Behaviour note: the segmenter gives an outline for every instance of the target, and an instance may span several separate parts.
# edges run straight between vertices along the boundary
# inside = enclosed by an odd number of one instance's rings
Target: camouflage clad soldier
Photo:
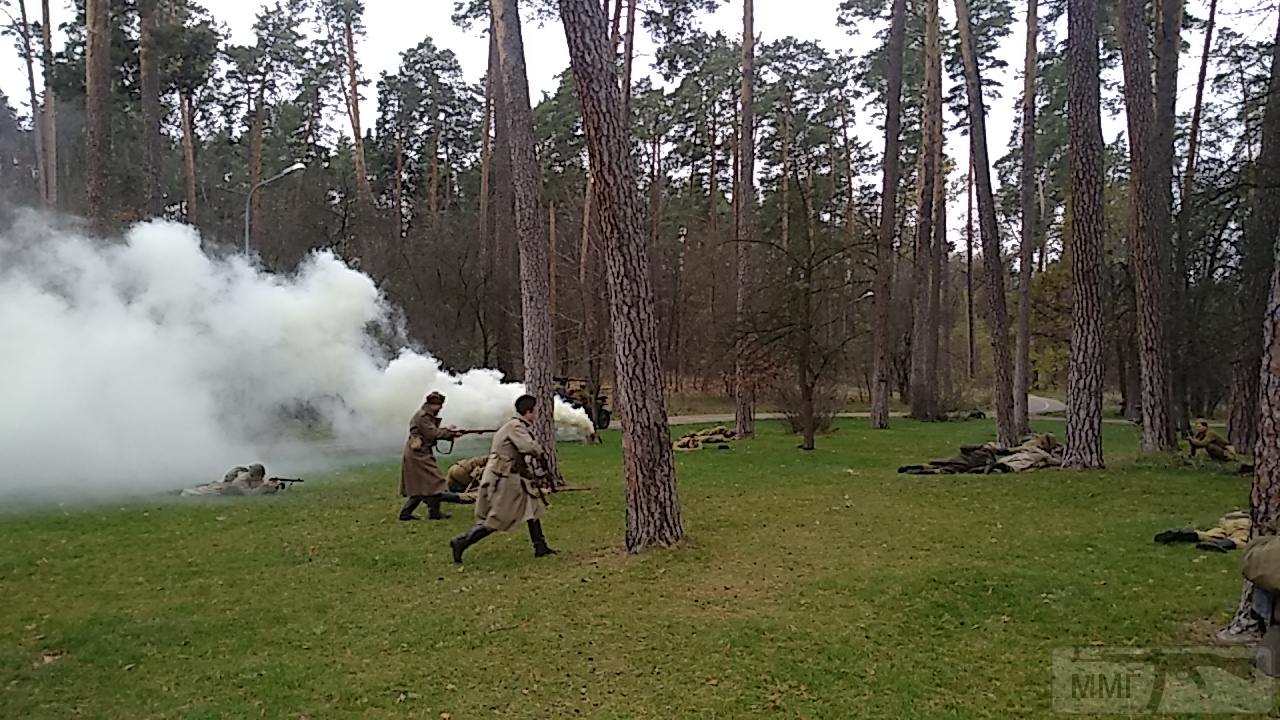
[[[259,463],[248,466],[237,466],[228,471],[221,482],[210,483],[196,487],[182,490],[180,495],[191,496],[221,495],[228,496],[255,496],[275,493],[282,489],[284,484],[274,479],[266,479],[265,467]]]
[[[454,563],[461,563],[464,550],[494,532],[507,532],[522,522],[526,523],[536,558],[556,554],[547,544],[539,519],[546,506],[531,461],[542,460],[545,451],[530,433],[538,400],[532,396],[523,394],[514,404],[517,416],[506,422],[494,437],[479,489],[475,512],[477,524],[467,532],[453,538],[450,542]]]
[[[483,477],[484,469],[488,461],[488,455],[468,458],[454,463],[448,470],[446,475],[450,492],[457,493],[468,496],[473,499]]]
[[[439,440],[453,439],[459,435],[453,426],[441,427],[439,416],[445,401],[445,396],[433,391],[426,398],[422,406],[411,419],[408,438],[403,449],[400,486],[400,496],[407,498],[399,514],[399,520],[406,521],[419,519],[412,514],[418,505],[425,502],[429,510],[429,520],[442,520],[451,517],[440,510],[440,502],[465,503],[456,493],[448,492],[447,483],[434,455],[435,443]]]

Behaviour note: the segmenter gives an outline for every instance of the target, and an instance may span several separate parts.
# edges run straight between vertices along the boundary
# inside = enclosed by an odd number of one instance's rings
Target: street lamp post
[[[247,257],[250,249],[250,238],[251,234],[250,221],[250,212],[252,199],[257,190],[286,176],[305,169],[305,165],[300,162],[296,162],[278,174],[260,182],[252,187],[246,197],[244,216],[244,252]]]

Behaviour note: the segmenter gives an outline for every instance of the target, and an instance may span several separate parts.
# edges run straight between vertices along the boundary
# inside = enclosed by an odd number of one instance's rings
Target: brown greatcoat
[[[400,493],[402,497],[429,496],[444,492],[447,487],[446,479],[440,469],[434,454],[434,447],[436,440],[450,438],[450,433],[440,427],[440,420],[425,403],[415,414],[410,422],[409,433],[402,455]]]
[[[450,491],[458,493],[464,492],[474,484],[478,484],[482,479],[484,469],[488,462],[489,457],[484,455],[461,460],[448,467],[447,476]]]
[[[475,514],[478,522],[492,531],[506,531],[526,521],[540,518],[546,505],[534,485],[535,479],[525,460],[526,455],[543,456],[543,449],[533,437],[526,421],[517,417],[506,422],[498,431],[493,440],[475,506]]]

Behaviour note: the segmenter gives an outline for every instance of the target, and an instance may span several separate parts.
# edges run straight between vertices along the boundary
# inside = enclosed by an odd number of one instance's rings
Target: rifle
[[[454,447],[454,442],[457,438],[469,435],[492,434],[499,431],[496,429],[463,429],[453,431],[453,437],[446,440],[449,444],[447,449],[443,449],[439,447],[440,440],[437,440],[434,449],[441,454],[447,455],[452,454]]]
[[[268,479],[268,482],[274,482],[282,485],[281,490],[286,490],[294,483],[301,483],[306,482],[302,479],[298,478],[285,478],[273,477]]]

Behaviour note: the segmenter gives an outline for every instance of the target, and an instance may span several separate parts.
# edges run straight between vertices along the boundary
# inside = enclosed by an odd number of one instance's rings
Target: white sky
[[[478,27],[468,34],[452,24],[453,0],[366,0],[366,36],[359,49],[364,78],[375,81],[380,72],[397,68],[400,54],[430,35],[438,46],[454,50],[468,79],[478,80],[486,71],[488,42]],[[765,43],[791,35],[801,39],[814,40],[830,50],[853,48],[863,53],[871,47],[878,25],[861,26],[855,36],[835,24],[838,0],[755,0],[755,27]],[[988,141],[993,162],[1007,152],[1019,92],[1024,40],[1024,10],[1016,0],[1014,30],[999,51],[1009,69],[996,79],[1003,83],[1002,99],[992,106],[988,124]],[[525,37],[528,70],[533,99],[555,89],[555,76],[569,66],[563,30],[557,22],[538,27],[526,22]],[[1241,0],[1219,0],[1219,21],[1255,40],[1269,40],[1274,29],[1274,19],[1269,9]],[[230,28],[233,43],[252,43],[252,22],[264,0],[204,0],[215,16]],[[25,68],[10,43],[0,49],[0,86],[23,115],[28,114]],[[1189,109],[1192,100],[1203,35],[1197,32],[1183,34],[1189,48],[1182,56],[1183,65],[1179,77],[1179,110]],[[737,38],[741,29],[741,2],[730,0],[716,14],[701,19],[702,28]],[[876,129],[882,109],[870,107],[853,118],[857,135],[877,149],[884,141]],[[652,56],[652,44],[643,36],[637,42],[637,76],[642,76]],[[967,157],[967,139],[956,132],[947,138],[947,153],[954,158]],[[73,17],[69,2],[53,0],[53,22],[55,26]],[[1124,117],[1104,118],[1104,134],[1109,141],[1123,132]],[[375,102],[372,82],[367,89],[362,115],[371,126]],[[1187,11],[1202,19],[1207,13],[1207,1],[1188,0]],[[960,232],[964,209],[956,207],[948,228]],[[953,22],[954,5],[942,0],[942,15]],[[39,11],[39,1],[28,0],[29,12]],[[943,83],[948,88],[955,80],[948,77]],[[1060,28],[1059,37],[1065,37],[1065,28]]]

